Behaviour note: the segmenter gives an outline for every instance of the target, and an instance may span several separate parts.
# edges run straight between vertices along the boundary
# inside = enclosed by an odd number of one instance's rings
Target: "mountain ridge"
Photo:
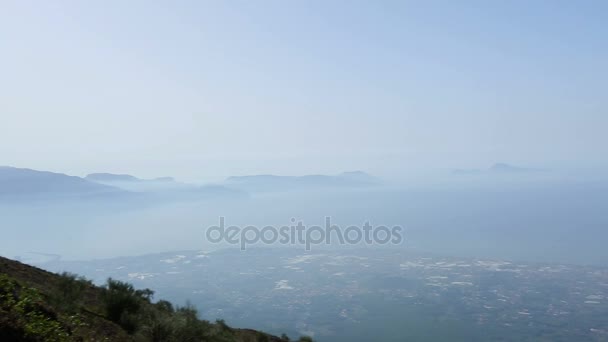
[[[91,182],[83,178],[75,176],[70,176],[65,174],[46,171],[40,171],[31,169],[6,166],[0,166],[0,195],[9,196],[38,196],[52,194],[52,193],[64,195],[98,195],[112,193],[120,193],[125,191],[108,185]]]
[[[5,341],[127,341],[221,341],[250,342],[259,341],[278,342],[290,340],[285,336],[279,337],[250,329],[239,329],[230,327],[221,320],[212,323],[198,319],[196,309],[188,305],[182,308],[174,308],[171,303],[161,300],[155,303],[150,300],[154,292],[148,289],[136,290],[129,284],[110,279],[104,288],[96,286],[86,279],[70,274],[56,274],[12,260],[0,256],[0,340]],[[306,336],[301,341],[311,341]]]

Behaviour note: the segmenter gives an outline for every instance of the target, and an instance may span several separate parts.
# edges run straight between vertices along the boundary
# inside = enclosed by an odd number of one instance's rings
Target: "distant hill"
[[[196,309],[190,306],[179,308],[166,301],[159,301],[155,303],[151,300],[154,292],[148,289],[137,290],[127,283],[109,280],[105,287],[97,287],[85,279],[71,274],[55,274],[11,260],[0,257],[0,341],[23,341],[27,342],[46,341],[164,341],[168,342],[189,341],[225,341],[249,342],[260,341],[279,342],[288,340],[250,329],[238,329],[230,327],[220,320],[213,323],[198,319]],[[310,341],[307,337],[301,341]]]
[[[85,179],[92,181],[101,182],[128,182],[139,181],[141,180],[131,175],[123,174],[100,173],[93,173],[86,176]]]
[[[114,194],[122,192],[120,189],[113,187],[89,181],[79,177],[65,175],[65,174],[4,166],[0,168],[0,198],[8,198],[17,197],[22,198],[46,196],[84,196],[95,195]]]
[[[160,177],[152,179],[141,179],[131,175],[125,174],[99,173],[91,173],[86,176],[85,179],[92,181],[104,183],[123,182],[175,182],[175,179],[171,177]]]
[[[5,166],[0,168],[0,201],[58,200],[83,199],[125,199],[132,203],[155,201],[192,201],[219,198],[237,197],[239,198],[246,197],[247,193],[240,190],[217,185],[202,186],[178,182],[170,177],[162,177],[149,180],[141,179],[131,175],[123,174],[99,173],[90,174],[83,178],[57,173]]]
[[[377,179],[366,173],[361,171],[356,171],[352,172],[345,172],[338,175],[316,175],[294,176],[261,175],[229,177],[225,182],[227,186],[250,191],[274,191],[279,190],[304,189],[330,187],[358,187],[375,185],[379,183]]]
[[[98,173],[93,173],[86,176],[86,179],[97,183],[114,187],[133,192],[145,194],[150,198],[172,200],[195,200],[222,197],[246,197],[246,193],[236,189],[232,189],[219,185],[199,185],[180,182],[171,177],[160,177],[152,179],[144,179],[126,174]]]
[[[539,169],[529,168],[515,166],[504,163],[497,163],[486,169],[457,169],[453,171],[454,174],[459,175],[490,175],[511,174],[515,174],[536,173],[544,170]]]

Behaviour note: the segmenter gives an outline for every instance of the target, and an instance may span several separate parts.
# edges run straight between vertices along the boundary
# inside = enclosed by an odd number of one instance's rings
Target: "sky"
[[[498,161],[534,167],[607,165],[608,119],[608,3],[604,1],[267,1],[54,1],[0,0],[0,164],[82,175],[92,172],[128,173],[143,177],[173,176],[187,180],[219,179],[226,176],[265,173],[284,174],[337,173],[348,170],[362,170],[395,178],[416,170],[486,167]]]

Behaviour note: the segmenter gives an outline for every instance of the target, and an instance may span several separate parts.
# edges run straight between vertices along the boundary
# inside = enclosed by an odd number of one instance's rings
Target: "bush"
[[[0,323],[2,323],[0,329],[0,337],[4,340],[12,340],[15,336],[19,336],[17,340],[22,341],[38,341],[61,342],[68,340],[69,334],[63,325],[58,321],[56,312],[44,305],[43,296],[35,289],[21,286],[19,283],[4,275],[0,275]]]
[[[173,321],[175,332],[174,341],[202,341],[209,331],[209,322],[198,320],[198,312],[195,307],[188,303],[185,307],[178,308],[173,317]]]
[[[141,307],[141,303],[144,299],[140,294],[136,292],[132,285],[127,283],[115,280],[109,278],[104,292],[103,299],[105,306],[107,318],[123,327],[128,333],[134,333],[137,327],[137,315]]]
[[[149,302],[152,298],[155,292],[149,289],[144,289],[142,290],[136,290],[135,293],[137,296]]]
[[[159,300],[155,305],[159,311],[170,314],[174,313],[175,311],[171,302],[164,300]]]
[[[256,342],[268,342],[270,341],[269,336],[263,333],[259,332],[257,332],[256,337]]]
[[[217,319],[215,322],[219,328],[221,332],[225,331],[229,331],[233,330],[225,323],[225,320],[221,319]]]
[[[139,337],[143,337],[135,340],[158,342],[172,341],[170,340],[174,334],[174,329],[171,314],[166,312],[161,311],[154,308],[149,308],[144,314],[145,318],[139,330]]]
[[[57,292],[53,299],[55,305],[63,309],[70,311],[75,311],[77,307],[81,304],[85,291],[88,286],[92,286],[92,282],[83,277],[80,277],[71,273],[64,272],[59,276],[57,286]]]

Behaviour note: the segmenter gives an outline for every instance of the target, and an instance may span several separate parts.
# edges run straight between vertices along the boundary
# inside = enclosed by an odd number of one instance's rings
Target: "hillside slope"
[[[79,177],[65,175],[65,174],[4,166],[0,166],[0,199],[31,198],[46,197],[53,198],[70,196],[74,197],[124,194],[124,191],[113,187],[89,181]]]
[[[0,341],[227,341],[240,341],[244,342],[265,341],[279,342],[289,340],[285,336],[281,338],[253,330],[231,328],[222,321],[210,322],[198,319],[196,309],[190,306],[175,309],[172,304],[162,300],[154,303],[150,300],[154,293],[150,290],[136,290],[129,284],[111,280],[103,287],[94,286],[90,281],[68,274],[58,275],[14,261],[0,257]]]

